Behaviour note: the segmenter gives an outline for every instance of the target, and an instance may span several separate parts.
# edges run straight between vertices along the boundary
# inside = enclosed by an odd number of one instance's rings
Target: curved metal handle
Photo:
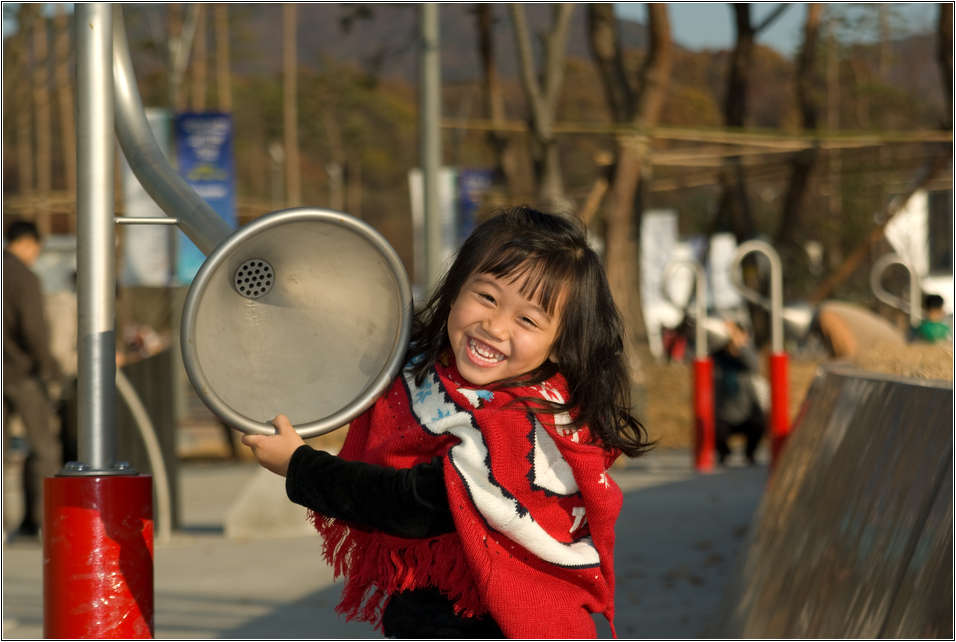
[[[212,209],[172,168],[156,141],[146,118],[133,73],[122,13],[122,4],[115,4],[113,8],[113,68],[115,131],[125,157],[143,187],[166,214],[177,219],[179,227],[196,245],[207,256],[234,231],[229,224]]]
[[[870,274],[870,286],[877,299],[882,302],[893,307],[909,313],[911,325],[916,326],[921,321],[921,304],[919,294],[921,290],[919,276],[910,264],[897,254],[889,253],[879,258],[872,266]],[[909,284],[908,302],[886,290],[881,283],[884,273],[893,265],[900,265],[908,272]]]
[[[731,282],[741,295],[752,302],[770,310],[771,318],[771,348],[774,353],[783,353],[782,286],[782,265],[777,252],[770,244],[764,241],[753,239],[740,244],[736,250],[730,271],[730,278]],[[744,257],[751,252],[758,252],[766,256],[770,263],[771,269],[771,296],[769,301],[758,293],[745,286],[740,275],[740,265]]]
[[[695,273],[695,313],[696,317],[695,330],[695,356],[697,360],[705,359],[708,354],[706,342],[706,330],[704,324],[707,306],[706,295],[706,272],[698,261],[690,259],[676,259],[668,262],[665,269],[665,275],[669,277],[676,268],[683,267],[690,267]],[[663,294],[668,301],[677,305],[671,298],[669,292],[666,287],[662,287]]]

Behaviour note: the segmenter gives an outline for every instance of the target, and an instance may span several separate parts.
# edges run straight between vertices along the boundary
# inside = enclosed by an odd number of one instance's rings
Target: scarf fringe
[[[309,518],[324,541],[322,554],[333,569],[334,577],[346,577],[342,599],[335,610],[350,620],[367,621],[380,628],[383,613],[389,597],[394,593],[414,589],[436,587],[453,602],[455,612],[466,617],[472,617],[486,613],[457,535],[452,533],[429,539],[408,539],[351,529],[343,522],[309,511]]]

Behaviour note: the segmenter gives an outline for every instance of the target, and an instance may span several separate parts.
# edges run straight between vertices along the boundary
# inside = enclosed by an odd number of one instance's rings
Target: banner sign
[[[235,200],[235,181],[232,122],[230,114],[207,112],[203,113],[181,113],[176,116],[174,128],[179,175],[210,205],[212,209],[235,228],[237,224]],[[189,284],[206,258],[188,238],[180,232],[176,276],[182,284]]]
[[[476,223],[476,215],[482,204],[486,193],[492,186],[494,171],[490,169],[463,168],[458,170],[458,191],[459,195],[458,208],[458,245],[462,244],[472,232]]]
[[[118,277],[121,285],[161,287],[169,285],[172,275],[172,262],[171,257],[174,253],[174,229],[168,226],[156,225],[129,225],[124,228],[123,256]],[[165,217],[166,213],[159,208],[141,185],[129,166],[124,154],[120,153],[121,179],[125,217]],[[145,114],[155,139],[162,152],[169,158],[170,136],[170,116],[167,109],[145,108]]]

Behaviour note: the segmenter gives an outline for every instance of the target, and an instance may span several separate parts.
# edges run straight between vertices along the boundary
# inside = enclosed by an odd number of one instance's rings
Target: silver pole
[[[115,255],[113,209],[113,128],[112,33],[111,6],[104,3],[76,4],[77,102],[77,149],[78,163],[77,208],[78,384],[78,455],[80,462],[93,470],[110,470],[115,462]]]
[[[441,117],[440,90],[439,28],[438,7],[437,3],[422,3],[421,16],[420,107],[420,129],[423,172],[423,193],[425,226],[426,270],[425,280],[429,293],[433,290],[441,275],[443,256],[443,241],[441,213],[439,206],[438,176],[441,163],[440,121]]]
[[[783,327],[782,280],[782,264],[776,251],[769,243],[756,239],[752,239],[740,244],[735,253],[730,271],[731,281],[742,296],[755,303],[768,308],[771,316],[771,348],[773,353],[779,354],[783,352],[784,344]],[[766,299],[744,285],[740,273],[741,264],[744,257],[751,252],[757,252],[762,254],[769,260],[771,275],[771,293],[769,304]]]
[[[690,259],[677,259],[668,263],[664,272],[669,278],[678,267],[684,266],[690,268],[695,274],[695,313],[696,317],[695,330],[695,357],[698,361],[708,357],[707,335],[705,325],[707,310],[707,299],[706,295],[707,285],[706,272],[703,267],[698,261]],[[670,294],[665,285],[662,289],[665,296],[673,304]]]
[[[117,3],[113,29],[112,73],[115,87],[116,134],[130,167],[144,188],[156,203],[168,216],[176,218],[181,229],[204,254],[208,255],[233,232],[231,226],[221,217],[176,173],[157,144],[145,115],[133,72],[122,15],[122,7]]]
[[[872,266],[870,276],[870,283],[872,291],[878,300],[891,306],[909,312],[910,325],[914,327],[918,325],[922,317],[920,292],[921,288],[919,276],[913,267],[905,259],[893,253],[882,255]],[[902,298],[891,294],[882,286],[882,279],[885,271],[893,265],[899,265],[907,272],[909,280],[908,302],[904,302]]]

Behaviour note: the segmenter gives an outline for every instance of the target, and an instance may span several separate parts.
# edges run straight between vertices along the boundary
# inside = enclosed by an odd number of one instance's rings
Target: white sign
[[[898,212],[893,216],[884,229],[885,237],[898,255],[912,267],[919,276],[926,276],[929,270],[928,205],[928,196],[926,191],[920,190],[915,192]]]
[[[123,285],[166,286],[170,283],[172,264],[171,258],[175,227],[163,225],[126,225],[123,229],[124,238],[122,264],[118,279]],[[121,153],[122,187],[126,217],[166,217],[165,213],[155,203],[143,188],[129,166]],[[148,108],[144,112],[161,150],[169,159],[170,118],[168,110]]]

